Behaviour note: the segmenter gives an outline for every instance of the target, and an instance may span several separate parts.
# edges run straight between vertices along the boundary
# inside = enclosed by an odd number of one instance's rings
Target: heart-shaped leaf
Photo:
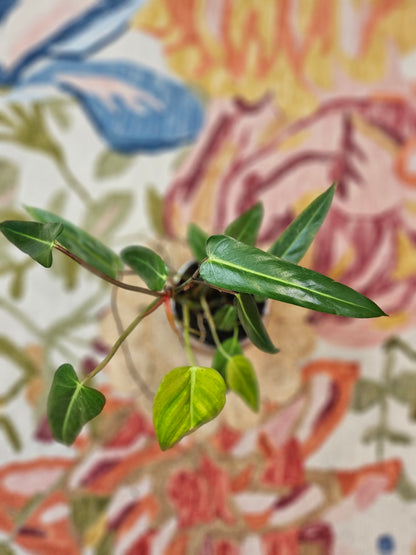
[[[63,226],[60,224],[45,224],[36,222],[18,221],[9,220],[0,223],[0,230],[8,240],[43,266],[49,268],[52,263],[52,250],[55,240],[63,232]]]
[[[145,282],[150,289],[154,291],[160,291],[164,286],[170,270],[160,256],[149,248],[142,246],[128,246],[121,253],[122,260],[136,272]]]
[[[279,351],[273,344],[264,325],[259,312],[253,295],[241,293],[236,295],[235,300],[235,305],[239,319],[247,335],[254,345],[264,352],[275,354]]]
[[[239,354],[243,354],[238,338],[234,336],[221,343],[222,350],[221,349],[217,349],[213,356],[212,363],[212,367],[220,373],[225,380],[225,373],[226,365],[229,359],[235,355]],[[223,351],[229,356],[227,358],[222,351]]]
[[[261,203],[257,203],[252,207],[239,216],[239,217],[229,224],[224,233],[229,236],[239,240],[244,243],[251,245],[255,245],[263,216],[263,206]]]
[[[213,318],[216,329],[220,331],[232,331],[236,325],[237,321],[237,314],[235,308],[231,305],[223,305],[214,313]]]
[[[74,254],[98,270],[111,277],[116,278],[118,273],[123,267],[120,257],[105,245],[78,227],[57,215],[42,209],[25,206],[26,210],[35,218],[42,223],[59,223],[63,225],[63,230],[59,237],[59,242],[66,248]]]
[[[259,411],[259,390],[258,383],[253,366],[249,360],[244,355],[237,355],[228,360],[226,367],[226,382],[229,388],[239,395],[246,403],[251,408],[255,411]]]
[[[187,228],[187,241],[193,255],[199,264],[206,256],[206,249],[205,247],[208,234],[202,230],[199,226],[193,223],[190,223]]]
[[[50,428],[53,436],[55,440],[67,445],[71,445],[75,440],[84,425],[98,415],[103,409],[105,402],[105,398],[103,394],[97,390],[87,387],[80,382],[73,368],[70,364],[64,364],[59,367],[55,373],[51,388],[49,393],[47,405],[47,415]]]
[[[173,369],[163,378],[155,397],[153,407],[153,420],[157,437],[162,450],[166,450],[196,428],[214,418],[222,409],[225,403],[226,384],[220,374],[215,369],[195,366],[186,366]]]
[[[374,302],[345,285],[334,281],[328,277],[279,258],[273,255],[224,235],[214,235],[207,240],[207,249],[208,259],[200,266],[200,275],[204,280],[213,285],[224,289],[253,294],[301,306],[322,312],[344,316],[362,318],[383,316],[385,314]]]
[[[331,205],[336,187],[334,183],[332,186],[310,203],[284,231],[268,250],[268,252],[285,260],[296,263],[301,260],[311,244],[325,219]]]

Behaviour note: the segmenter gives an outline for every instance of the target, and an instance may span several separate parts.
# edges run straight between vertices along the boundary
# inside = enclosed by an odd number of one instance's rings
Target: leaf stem
[[[196,362],[195,357],[190,341],[190,316],[189,305],[185,303],[183,307],[183,314],[184,318],[183,322],[184,340],[185,349],[189,362],[191,366],[197,366]]]
[[[204,314],[207,320],[211,333],[216,346],[223,356],[228,360],[232,357],[228,354],[222,346],[220,339],[219,339],[215,324],[205,295],[203,295],[200,300],[202,308],[203,308]]]
[[[119,337],[107,355],[90,374],[87,375],[81,383],[83,385],[88,382],[100,372],[108,363],[113,357],[123,342],[144,318],[149,315],[159,307],[164,302],[164,298],[160,298],[155,300],[147,306],[145,310],[140,313],[130,324]]]
[[[87,270],[95,275],[108,282],[116,286],[127,290],[139,292],[151,296],[162,298],[165,296],[165,292],[156,291],[152,291],[146,288],[124,283],[109,276],[92,266],[88,263],[80,258],[57,242],[55,242],[54,247],[59,251],[63,253],[79,264]]]

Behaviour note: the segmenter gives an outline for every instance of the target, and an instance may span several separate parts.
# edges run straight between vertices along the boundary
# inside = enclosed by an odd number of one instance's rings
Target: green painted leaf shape
[[[228,360],[226,367],[226,382],[229,388],[240,396],[250,408],[257,412],[259,409],[259,388],[258,383],[254,369],[249,359],[242,355],[236,355]]]
[[[264,210],[262,203],[257,203],[228,225],[224,233],[224,234],[239,240],[244,243],[251,245],[255,245],[263,217]]]
[[[283,232],[268,250],[268,252],[285,260],[296,263],[302,259],[315,237],[325,219],[331,205],[337,184],[334,184],[310,203]]]
[[[283,260],[273,255],[224,235],[214,235],[207,240],[207,249],[208,259],[200,265],[200,274],[203,279],[214,286],[233,291],[258,295],[323,312],[343,316],[365,318],[386,315],[374,302],[354,290],[323,275],[308,269]]]
[[[389,388],[389,393],[399,402],[412,405],[416,405],[416,373],[409,371],[404,371],[399,374],[394,378],[390,381]]]
[[[160,291],[164,286],[169,273],[169,270],[166,264],[158,254],[149,248],[142,246],[129,246],[122,250],[121,255],[122,260],[136,272],[145,282],[149,288],[154,291]]]
[[[237,314],[235,308],[231,305],[223,305],[217,310],[213,316],[214,323],[217,330],[224,331],[232,331],[237,323]]]
[[[184,366],[173,369],[163,378],[155,397],[153,407],[153,420],[157,437],[162,451],[171,447],[186,435],[215,417],[222,409],[225,403],[226,384],[220,374],[215,369],[196,366]]]
[[[120,257],[105,245],[80,228],[57,215],[39,208],[26,206],[28,213],[37,220],[43,223],[61,223],[64,229],[59,238],[59,242],[66,248],[74,254],[98,270],[111,277],[116,279],[118,272],[122,270],[123,265]]]
[[[235,298],[235,304],[240,322],[248,337],[256,347],[265,352],[274,354],[280,351],[273,344],[264,325],[253,295],[242,293],[238,293]]]
[[[84,425],[98,415],[102,410],[105,404],[105,398],[103,394],[97,390],[87,387],[80,382],[71,364],[65,363],[59,367],[55,373],[49,394],[47,404],[47,416],[52,435],[56,441],[60,442],[66,445],[70,445],[74,442]]]
[[[217,349],[214,354],[212,361],[212,367],[216,370],[225,378],[226,365],[229,359],[235,355],[239,354],[243,354],[240,344],[237,337],[233,335],[233,337],[227,339],[221,343],[222,350],[228,355],[228,359],[219,348]]]
[[[384,394],[384,388],[374,380],[364,378],[360,378],[357,382],[354,388],[353,396],[351,404],[351,410],[358,412],[365,412],[383,400]]]
[[[193,223],[190,223],[187,228],[187,241],[192,253],[194,257],[198,263],[202,261],[206,256],[206,249],[205,245],[208,237],[208,234],[202,230],[199,226]]]
[[[0,230],[9,241],[44,267],[49,268],[52,264],[52,250],[55,240],[63,232],[63,226],[60,224],[45,224],[37,222],[33,222],[14,220],[9,220],[0,223]]]

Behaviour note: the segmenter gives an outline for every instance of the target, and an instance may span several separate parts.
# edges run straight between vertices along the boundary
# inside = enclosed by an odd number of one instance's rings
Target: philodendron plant
[[[270,354],[278,353],[267,332],[260,315],[268,298],[331,314],[357,318],[370,318],[386,315],[375,303],[356,291],[321,274],[298,265],[314,238],[328,212],[335,190],[335,183],[310,204],[287,228],[266,251],[254,247],[264,212],[262,204],[256,204],[227,226],[223,235],[208,235],[194,223],[188,226],[187,241],[196,261],[177,279],[171,275],[167,265],[157,253],[144,246],[127,246],[119,255],[74,225],[54,214],[37,208],[27,207],[27,212],[37,221],[5,221],[0,224],[0,229],[7,239],[43,266],[50,267],[54,248],[70,257],[92,273],[116,286],[153,297],[152,301],[125,329],[107,355],[92,372],[80,381],[71,363],[63,364],[56,370],[48,397],[47,414],[53,437],[58,441],[68,445],[73,443],[84,425],[100,413],[105,405],[105,397],[100,391],[87,385],[106,365],[129,334],[149,315],[164,306],[169,320],[175,319],[189,364],[169,370],[160,384],[153,403],[153,420],[160,447],[165,451],[186,435],[218,415],[225,404],[227,391],[233,390],[256,412],[259,408],[259,389],[253,365],[243,353],[240,343],[246,336],[258,348]],[[211,367],[200,367],[195,360],[192,337],[211,344],[215,348]],[[147,287],[125,283],[117,279],[125,264],[144,281]]]

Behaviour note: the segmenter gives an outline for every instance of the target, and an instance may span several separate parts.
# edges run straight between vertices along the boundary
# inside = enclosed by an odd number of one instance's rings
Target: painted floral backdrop
[[[150,244],[166,256],[172,267],[179,268],[190,256],[184,245],[187,223],[195,221],[208,232],[222,230],[231,219],[261,199],[266,212],[260,240],[266,246],[315,196],[337,180],[336,198],[324,225],[302,263],[354,287],[380,304],[390,316],[374,321],[342,319],[272,302],[267,313],[267,328],[281,351],[275,358],[246,346],[259,375],[262,408],[256,415],[230,394],[223,415],[167,452],[159,450],[151,424],[151,398],[165,371],[184,362],[184,353],[169,325],[155,313],[128,342],[128,350],[114,358],[99,385],[109,399],[102,415],[87,428],[71,449],[52,442],[45,416],[46,393],[57,366],[70,361],[81,373],[90,371],[108,351],[120,326],[128,324],[144,301],[131,291],[115,294],[59,255],[49,272],[35,265],[0,237],[0,554],[186,555],[416,555],[416,3],[412,0],[67,0],[0,0],[0,219],[28,218],[25,205],[43,207],[73,221],[117,250],[134,242]]]

